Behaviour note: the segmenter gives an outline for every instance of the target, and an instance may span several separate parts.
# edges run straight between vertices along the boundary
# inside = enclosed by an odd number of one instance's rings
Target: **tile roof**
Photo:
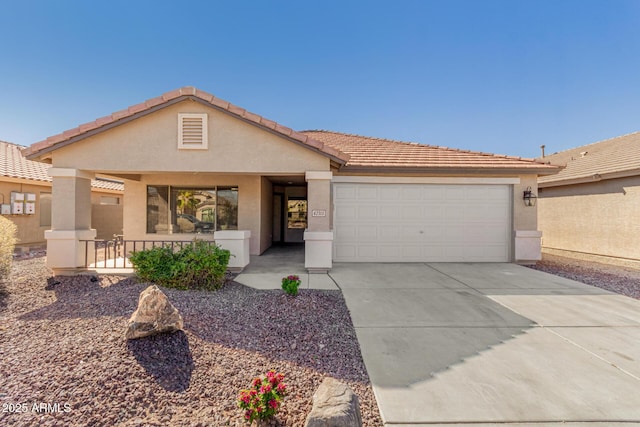
[[[558,174],[539,178],[540,187],[582,182],[592,182],[596,180],[626,176],[640,175],[640,131],[630,134],[601,141],[552,154],[538,160],[548,162],[554,165],[566,166]]]
[[[51,182],[51,177],[48,176],[47,172],[51,165],[44,163],[26,159],[23,155],[24,147],[19,145],[3,141],[0,141],[0,181],[4,177],[44,182]],[[99,179],[92,180],[92,187],[102,189],[120,191],[124,191],[124,184],[120,181],[97,178]]]
[[[460,171],[464,170],[513,171],[525,170],[532,173],[544,174],[555,173],[558,168],[536,161],[532,159],[453,149],[445,147],[434,146],[318,130],[298,132],[255,114],[193,87],[183,87],[120,111],[50,137],[27,148],[23,154],[29,158],[35,158],[68,144],[155,111],[177,102],[189,99],[200,102],[281,135],[302,145],[328,156],[339,165],[351,170],[380,169],[389,170],[408,170],[413,172],[428,171]]]
[[[301,132],[350,155],[344,168],[393,168],[416,169],[480,169],[484,170],[517,169],[534,170],[538,173],[553,173],[558,169],[531,159],[471,151],[407,142],[320,130],[310,130]]]
[[[294,130],[246,110],[198,89],[193,87],[184,87],[166,93],[160,96],[132,106],[128,108],[71,129],[50,137],[45,140],[33,144],[25,150],[24,156],[32,158],[50,151],[81,138],[110,128],[111,126],[126,122],[142,114],[147,114],[174,103],[189,99],[201,102],[214,108],[226,111],[230,114],[267,129],[308,147],[326,154],[338,162],[343,164],[349,157],[341,152]]]

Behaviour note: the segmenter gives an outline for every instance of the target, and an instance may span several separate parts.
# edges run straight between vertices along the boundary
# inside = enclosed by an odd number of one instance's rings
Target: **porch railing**
[[[174,251],[180,250],[186,246],[195,244],[195,240],[184,241],[162,240],[124,240],[121,236],[117,236],[113,239],[109,240],[104,239],[80,240],[80,242],[83,246],[84,259],[83,266],[87,269],[91,268],[112,269],[128,269],[133,267],[129,260],[131,254],[141,250],[150,249],[156,247],[169,247]],[[215,241],[205,241],[211,245],[215,245]]]

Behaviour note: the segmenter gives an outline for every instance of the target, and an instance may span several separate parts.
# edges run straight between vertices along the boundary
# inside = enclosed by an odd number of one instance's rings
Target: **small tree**
[[[6,278],[9,274],[11,270],[12,260],[16,242],[16,237],[17,227],[13,222],[6,218],[0,216],[0,279]]]

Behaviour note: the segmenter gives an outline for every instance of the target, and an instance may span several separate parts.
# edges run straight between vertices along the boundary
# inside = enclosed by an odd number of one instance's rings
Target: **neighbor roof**
[[[53,180],[48,176],[47,172],[51,165],[40,162],[28,160],[23,155],[24,147],[19,145],[3,141],[0,141],[0,177],[4,177],[44,182],[50,182]],[[92,187],[100,189],[120,191],[124,191],[124,184],[120,181],[101,179],[92,180]]]
[[[538,181],[540,187],[545,187],[597,181],[603,179],[618,178],[622,177],[640,175],[640,131],[630,134],[601,141],[552,154],[538,160],[565,167],[557,175],[541,177]]]
[[[199,102],[237,117],[245,121],[280,135],[294,142],[326,155],[338,165],[341,171],[359,171],[392,172],[398,171],[413,172],[463,172],[486,171],[502,173],[511,172],[522,172],[542,174],[555,173],[559,168],[530,159],[454,149],[428,145],[326,131],[308,131],[298,132],[227,102],[193,87],[183,87],[123,110],[82,125],[34,144],[24,151],[25,156],[34,159],[59,148],[125,123],[173,104],[189,99]]]
[[[310,130],[303,133],[349,155],[345,168],[354,169],[376,168],[383,169],[413,169],[417,170],[432,169],[440,170],[445,169],[460,170],[464,169],[503,170],[523,169],[535,171],[535,173],[554,173],[558,169],[531,159],[449,148],[416,143],[341,133],[323,130]]]

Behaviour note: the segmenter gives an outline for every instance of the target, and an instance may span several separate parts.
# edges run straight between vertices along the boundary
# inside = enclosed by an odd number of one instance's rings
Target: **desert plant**
[[[10,273],[14,250],[15,248],[17,227],[12,221],[4,217],[0,217],[0,279],[6,278]]]
[[[206,241],[195,240],[192,244],[184,247],[175,253],[170,246],[157,247],[133,253],[130,258],[139,279],[172,288],[181,289],[206,289],[211,290],[220,288],[224,282],[224,278],[230,256],[230,252]]]
[[[295,275],[289,275],[289,276],[282,278],[281,288],[288,294],[294,296],[298,295],[298,288],[301,282],[299,276]]]
[[[284,374],[270,370],[264,378],[255,378],[252,382],[250,389],[241,390],[238,400],[238,405],[241,409],[245,410],[244,417],[247,422],[251,423],[255,420],[267,420],[274,417],[280,406],[282,398],[285,396],[287,387],[283,381]]]

